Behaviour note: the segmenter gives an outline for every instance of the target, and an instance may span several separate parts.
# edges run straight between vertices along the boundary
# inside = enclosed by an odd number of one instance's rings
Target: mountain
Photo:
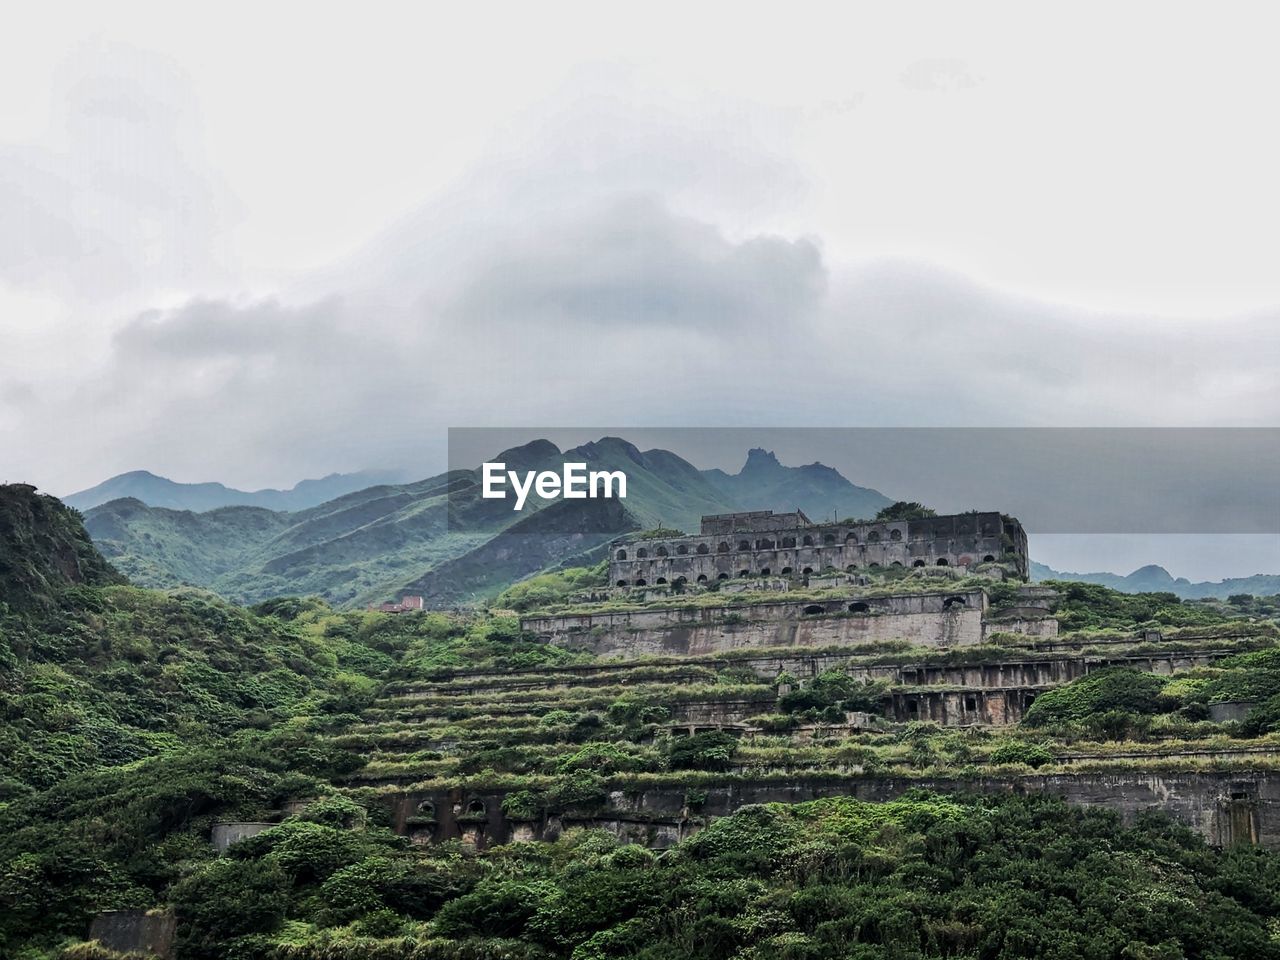
[[[39,494],[34,486],[22,484],[0,485],[0,608],[22,609],[46,605],[63,589],[74,586],[102,586],[125,582],[124,578],[104,559],[94,546],[77,513],[67,509],[54,497]]]
[[[179,483],[143,470],[117,475],[95,486],[63,498],[64,503],[83,511],[117,499],[131,498],[149,506],[181,510],[206,511],[228,506],[251,506],[280,511],[295,511],[312,507],[345,494],[380,484],[396,482],[405,479],[399,471],[371,470],[345,474],[334,473],[319,479],[303,480],[288,490],[266,489],[250,492],[229,488],[218,482],[195,483]]]
[[[1242,578],[1230,578],[1219,581],[1193,582],[1185,578],[1175,578],[1164,568],[1158,565],[1147,565],[1127,575],[1122,575],[1106,572],[1080,573],[1058,572],[1043,564],[1031,562],[1031,576],[1034,581],[1056,579],[1098,584],[1126,593],[1167,592],[1174,593],[1182,599],[1225,598],[1238,594],[1248,594],[1256,596],[1269,596],[1280,594],[1280,575],[1259,574]]]
[[[814,521],[837,518],[872,519],[879,510],[892,504],[892,500],[876,490],[856,486],[834,469],[817,462],[799,467],[783,466],[772,452],[757,448],[749,451],[745,466],[735,475],[719,470],[707,470],[702,473],[717,490],[746,510],[799,508]]]
[[[889,498],[857,487],[826,466],[786,467],[764,451],[753,451],[739,475],[700,470],[668,450],[641,450],[619,437],[606,437],[562,452],[551,442],[539,439],[495,456],[513,470],[559,469],[564,462],[585,462],[590,470],[623,469],[628,477],[628,498],[611,508],[600,500],[532,502],[519,514],[505,501],[481,498],[480,470],[456,470],[413,483],[370,486],[302,510],[276,511],[250,506],[228,506],[202,512],[150,506],[138,498],[116,500],[88,510],[85,524],[103,553],[135,582],[150,586],[196,585],[246,603],[281,595],[319,595],[333,603],[355,606],[407,593],[420,593],[442,605],[493,596],[512,582],[575,557],[582,563],[603,555],[602,545],[622,533],[661,526],[695,532],[703,514],[799,505],[821,517],[837,508],[842,516],[874,514]],[[770,497],[770,491],[787,489],[789,481],[802,497]]]

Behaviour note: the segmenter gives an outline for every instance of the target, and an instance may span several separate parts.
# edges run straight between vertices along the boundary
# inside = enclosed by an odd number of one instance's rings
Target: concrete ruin
[[[898,640],[920,646],[941,649],[981,644],[991,631],[1054,637],[1058,623],[1043,610],[1039,619],[988,621],[989,597],[983,589],[922,592],[882,596],[854,593],[839,599],[770,602],[715,606],[676,606],[627,611],[524,617],[520,628],[549,643],[572,649],[588,650],[599,656],[628,658],[659,655],[707,655],[743,649],[765,649],[783,647],[853,647]]]
[[[917,787],[948,794],[1051,794],[1073,805],[1112,809],[1130,824],[1145,810],[1159,809],[1190,827],[1216,847],[1251,843],[1280,849],[1280,776],[1268,771],[1249,770],[1229,772],[1141,772],[1061,774],[971,778],[798,775],[784,779],[738,780],[700,789],[699,801],[694,809],[684,788],[614,790],[602,807],[568,812],[516,820],[503,813],[504,792],[406,792],[390,798],[392,826],[397,832],[420,844],[457,840],[480,849],[517,840],[553,840],[567,827],[605,828],[625,840],[661,849],[675,844],[712,821],[748,805],[778,802],[792,804],[827,797],[846,796],[873,802],[890,801]]]
[[[123,954],[152,957],[168,960],[173,957],[176,922],[174,914],[166,910],[134,910],[106,911],[96,916],[91,924],[88,936],[89,940],[96,941],[107,949]]]
[[[1027,537],[1019,521],[996,512],[977,512],[915,520],[895,521],[813,523],[801,512],[778,514],[769,511],[703,516],[699,535],[624,542],[611,550],[608,582],[622,588],[669,584],[695,584],[735,578],[780,576],[794,578],[839,571],[851,572],[904,567],[970,567],[986,563],[1006,564],[1020,579],[1027,579],[1029,570]]]

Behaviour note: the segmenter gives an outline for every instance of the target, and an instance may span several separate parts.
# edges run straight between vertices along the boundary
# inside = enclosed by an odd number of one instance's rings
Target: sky
[[[142,3],[40,5],[0,40],[0,476],[64,495],[131,468],[252,489],[373,466],[429,472],[442,462],[446,427],[598,423],[639,426],[1272,426],[1279,412],[1280,270],[1275,269],[1280,127],[1269,121],[1280,79],[1272,4],[1119,4],[740,4],[372,4],[325,12],[318,4],[223,4],[206,9]],[[1191,575],[1254,573],[1276,538],[1207,564],[1169,553]],[[1058,557],[1098,568],[1109,558],[1096,552]]]

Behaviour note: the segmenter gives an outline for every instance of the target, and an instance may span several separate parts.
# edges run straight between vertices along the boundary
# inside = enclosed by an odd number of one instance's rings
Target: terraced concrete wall
[[[668,788],[636,792],[614,791],[606,811],[549,817],[536,821],[509,821],[501,811],[503,793],[467,795],[457,790],[447,794],[414,793],[400,795],[391,802],[394,829],[422,844],[457,838],[483,847],[516,839],[553,839],[564,827],[582,825],[607,828],[631,841],[666,847],[695,831],[708,820],[729,814],[746,805],[773,802],[796,803],[830,796],[850,796],[869,801],[885,802],[917,787],[948,793],[1049,793],[1072,804],[1114,810],[1128,823],[1144,810],[1159,809],[1188,825],[1215,846],[1254,843],[1280,848],[1280,776],[1264,771],[1177,773],[1058,774],[969,780],[895,778],[798,777],[783,781],[736,783],[705,789],[705,800],[693,812],[687,807],[684,789]],[[425,803],[437,814],[431,824],[415,823],[414,811]]]
[[[781,647],[857,646],[901,639],[920,646],[944,648],[982,643],[987,596],[982,590],[955,593],[937,593],[806,602],[761,603],[741,606],[664,608],[656,610],[525,618],[520,625],[550,643],[572,649],[587,649],[600,656],[629,657],[664,655],[707,655],[742,649]]]

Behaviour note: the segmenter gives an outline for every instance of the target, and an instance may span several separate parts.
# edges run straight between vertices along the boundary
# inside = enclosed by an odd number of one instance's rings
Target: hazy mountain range
[[[1226,579],[1221,581],[1207,581],[1193,582],[1185,578],[1175,578],[1164,568],[1158,565],[1147,565],[1127,575],[1104,572],[1082,573],[1058,572],[1045,565],[1032,561],[1030,570],[1032,579],[1038,581],[1050,579],[1079,581],[1098,584],[1127,593],[1154,592],[1171,592],[1184,599],[1226,598],[1234,594],[1249,594],[1257,596],[1268,596],[1280,594],[1280,575],[1258,574],[1247,577]]]
[[[544,439],[495,455],[513,470],[556,469],[567,460],[626,470],[629,492],[625,501],[554,501],[516,514],[507,502],[479,498],[479,470],[455,470],[418,482],[375,484],[299,510],[282,510],[253,505],[176,509],[145,500],[156,495],[181,503],[191,487],[226,487],[128,481],[136,493],[87,509],[86,526],[101,551],[136,583],[149,586],[196,585],[245,602],[285,594],[318,594],[337,604],[361,604],[413,591],[443,604],[490,596],[517,579],[558,564],[591,562],[603,555],[603,545],[620,533],[660,526],[696,532],[701,515],[752,509],[802,509],[811,517],[870,517],[893,501],[880,492],[856,486],[833,469],[817,464],[788,468],[763,449],[751,451],[741,472],[703,471],[667,450],[642,451],[619,438],[605,438],[563,452]],[[114,478],[93,490],[120,488],[123,478]]]
[[[229,488],[218,482],[195,483],[178,483],[142,469],[115,476],[93,487],[61,498],[68,505],[84,511],[116,499],[134,498],[150,506],[181,510],[204,511],[227,506],[253,506],[286,511],[305,509],[346,494],[377,485],[402,482],[408,479],[401,471],[369,470],[346,474],[335,473],[319,479],[305,479],[288,490],[266,489],[250,492]]]

